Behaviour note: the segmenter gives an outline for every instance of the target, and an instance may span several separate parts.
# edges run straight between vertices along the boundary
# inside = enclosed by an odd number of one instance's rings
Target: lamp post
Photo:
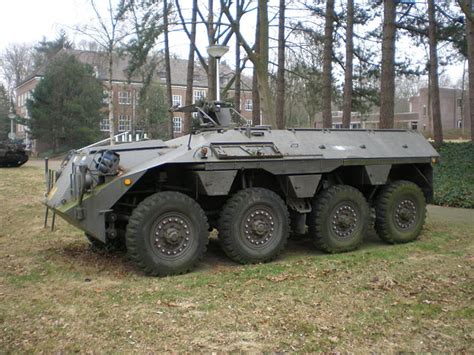
[[[217,59],[216,72],[216,101],[220,101],[220,75],[219,70],[220,62],[220,58],[228,52],[229,48],[228,46],[220,45],[215,45],[207,47],[207,51],[210,56]]]
[[[10,128],[10,132],[8,135],[9,139],[14,140],[16,137],[14,130],[14,120],[16,116],[13,112],[11,108],[10,108],[9,112],[8,117],[10,120],[11,125]]]

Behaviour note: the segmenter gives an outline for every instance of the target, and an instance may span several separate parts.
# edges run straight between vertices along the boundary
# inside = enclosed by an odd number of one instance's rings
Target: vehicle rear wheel
[[[309,229],[309,233],[312,238],[315,245],[323,251],[329,253],[344,252],[356,249],[362,242],[368,228],[370,211],[368,203],[362,193],[356,188],[346,185],[335,185],[323,191],[313,199],[312,210],[308,217],[307,222]]]
[[[275,192],[262,188],[248,188],[237,193],[228,200],[221,213],[218,225],[219,237],[223,250],[233,260],[243,264],[250,263],[267,262],[276,258],[285,247],[289,234],[289,216],[287,208],[282,199]]]
[[[185,273],[191,270],[199,261],[205,253],[209,235],[206,215],[197,202],[185,194],[177,192],[160,192],[150,196],[144,200],[134,209],[127,225],[126,238],[127,251],[130,257],[147,275],[162,276]]]
[[[405,243],[415,240],[419,235],[424,225],[426,214],[426,203],[424,195],[420,188],[416,184],[412,182],[400,180],[384,187],[377,197],[376,202],[376,221],[375,226],[377,233],[382,240],[391,243]]]

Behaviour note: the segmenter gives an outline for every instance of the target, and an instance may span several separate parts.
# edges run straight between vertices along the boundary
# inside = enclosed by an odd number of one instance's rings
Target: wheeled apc
[[[275,130],[267,126],[235,125],[235,111],[223,102],[212,102],[174,110],[196,112],[201,120],[201,126],[189,135],[166,141],[154,140],[107,146],[91,146],[72,152],[58,170],[45,199],[46,205],[68,222],[83,230],[95,245],[125,244],[129,257],[148,275],[167,275],[187,272],[197,264],[205,252],[210,230],[216,228],[222,248],[231,259],[241,263],[267,262],[276,258],[284,249],[290,233],[308,233],[317,247],[326,252],[342,252],[356,249],[362,242],[370,223],[371,211],[375,211],[375,227],[380,238],[390,243],[405,243],[417,238],[425,222],[426,205],[433,197],[432,164],[440,157],[426,139],[416,131],[398,130],[293,129]]]
[[[25,150],[25,146],[21,143],[13,141],[0,141],[0,167],[18,167],[24,164],[28,161],[29,157]]]

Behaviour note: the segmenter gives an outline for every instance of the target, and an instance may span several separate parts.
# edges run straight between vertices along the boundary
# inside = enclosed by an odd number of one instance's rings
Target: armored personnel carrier
[[[433,196],[432,164],[438,159],[438,154],[421,134],[414,131],[398,130],[291,129],[274,130],[267,126],[240,126],[233,123],[234,110],[221,101],[174,109],[196,112],[202,123],[192,134],[167,141],[155,140],[108,146],[92,146],[71,153],[62,165],[45,200],[46,205],[67,221],[85,231],[88,238],[104,245],[119,241],[125,242],[128,255],[148,275],[168,275],[189,272],[205,253],[210,230],[216,227],[222,248],[230,258],[240,263],[268,262],[276,258],[284,249],[290,233],[308,233],[317,248],[330,253],[354,250],[361,244],[369,226],[371,210],[375,210],[375,228],[381,239],[390,243],[403,243],[412,241],[418,237],[425,221],[426,204]]]
[[[0,141],[0,167],[18,167],[24,164],[28,161],[28,156],[25,150],[25,146],[21,143],[10,141]]]

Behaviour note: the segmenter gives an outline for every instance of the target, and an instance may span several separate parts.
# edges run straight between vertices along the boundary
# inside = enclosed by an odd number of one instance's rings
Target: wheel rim
[[[360,219],[359,216],[359,211],[351,203],[347,202],[343,202],[334,208],[330,216],[331,226],[331,230],[338,239],[344,240],[349,239],[356,233],[357,233]]]
[[[415,202],[412,199],[406,198],[399,201],[396,205],[394,212],[394,218],[395,224],[399,230],[405,231],[410,230],[416,224],[417,216],[417,210]]]
[[[244,233],[246,243],[253,247],[260,247],[268,245],[274,239],[275,231],[275,223],[276,215],[273,210],[265,206],[260,205],[258,206],[254,206],[245,212],[241,227]]]
[[[159,216],[152,226],[150,234],[150,240],[155,254],[161,257],[170,258],[176,258],[186,253],[191,247],[193,240],[191,237],[193,235],[194,229],[188,217],[180,213],[172,212]]]

